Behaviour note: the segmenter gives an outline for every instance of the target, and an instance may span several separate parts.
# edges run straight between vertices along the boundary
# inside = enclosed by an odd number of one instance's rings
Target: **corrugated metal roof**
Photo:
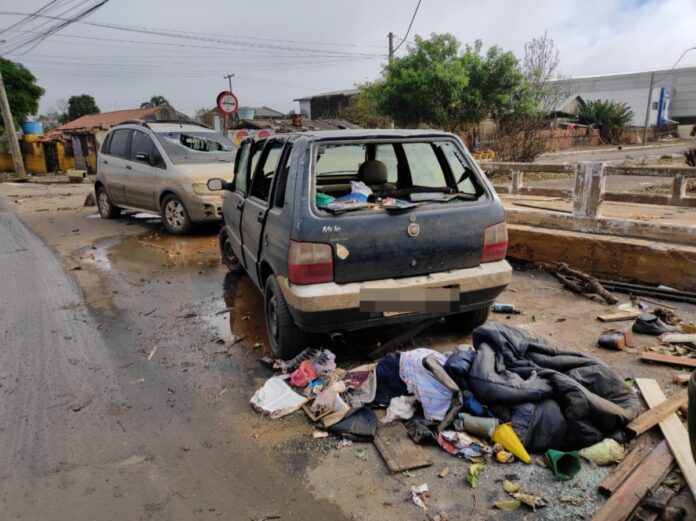
[[[137,119],[143,119],[147,116],[158,111],[164,107],[168,107],[166,104],[154,107],[123,110],[86,115],[69,122],[55,129],[61,131],[83,129],[98,129],[96,128],[106,129],[128,120]]]
[[[340,90],[327,92],[323,93],[294,99],[293,101],[300,101],[309,100],[313,98],[323,97],[338,96],[338,95],[351,96],[356,94],[360,92],[359,89],[355,89]]]

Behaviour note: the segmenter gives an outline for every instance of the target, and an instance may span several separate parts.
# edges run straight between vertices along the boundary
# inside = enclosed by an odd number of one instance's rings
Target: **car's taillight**
[[[332,247],[328,244],[291,241],[288,254],[288,274],[290,282],[294,284],[309,284],[329,282],[333,281],[333,256]]]
[[[484,236],[484,243],[481,261],[482,263],[503,260],[505,257],[508,245],[508,239],[506,223],[502,222],[486,228]]]

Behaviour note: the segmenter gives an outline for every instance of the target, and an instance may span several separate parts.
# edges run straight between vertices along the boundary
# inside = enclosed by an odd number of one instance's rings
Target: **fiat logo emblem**
[[[414,237],[418,236],[420,232],[420,228],[418,224],[416,223],[410,223],[407,228],[407,232],[410,237]]]

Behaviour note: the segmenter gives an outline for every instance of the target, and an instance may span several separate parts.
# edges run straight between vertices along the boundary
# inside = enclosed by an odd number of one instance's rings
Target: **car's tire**
[[[477,309],[470,311],[447,316],[445,317],[448,323],[455,328],[462,334],[469,334],[477,327],[485,323],[489,315],[490,307],[486,305],[486,307]]]
[[[307,336],[298,328],[291,315],[281,289],[274,275],[272,274],[267,277],[264,287],[264,304],[266,328],[271,349],[275,357],[287,360],[299,354],[307,345]]]
[[[193,229],[193,225],[190,219],[188,212],[183,203],[176,194],[169,194],[163,199],[160,211],[164,228],[171,234],[181,235],[190,233]]]
[[[230,238],[226,227],[224,225],[219,233],[219,246],[222,263],[232,272],[240,272],[242,267],[230,243]]]
[[[96,190],[96,196],[97,208],[102,219],[113,219],[119,217],[121,213],[121,209],[113,204],[106,190],[102,185]]]

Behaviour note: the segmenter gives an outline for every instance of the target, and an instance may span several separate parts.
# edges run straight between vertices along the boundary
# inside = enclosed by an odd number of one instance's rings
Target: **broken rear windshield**
[[[479,200],[485,193],[481,181],[470,163],[455,142],[446,140],[424,141],[410,141],[339,144],[325,143],[316,147],[315,165],[316,201],[317,206],[331,212],[382,208],[395,211],[411,209],[422,204],[444,204]]]
[[[233,163],[237,149],[233,143],[220,134],[212,132],[181,131],[177,132],[156,133],[157,138],[172,162],[176,164],[195,164],[220,162]]]

